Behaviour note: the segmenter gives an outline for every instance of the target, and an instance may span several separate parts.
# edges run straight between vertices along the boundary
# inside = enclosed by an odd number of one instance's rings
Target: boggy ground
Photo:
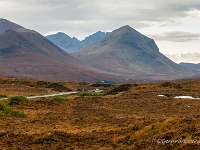
[[[39,99],[28,103],[22,103],[12,106],[16,110],[24,111],[27,116],[26,118],[8,117],[4,117],[0,118],[0,149],[46,149],[51,150],[58,149],[109,149],[142,149],[146,150],[165,149],[192,149],[190,150],[199,149],[200,145],[200,100],[178,99],[172,97],[179,95],[186,95],[196,97],[200,97],[200,80],[186,80],[184,81],[169,82],[161,83],[135,84],[123,86],[111,91],[109,95],[88,97],[70,96],[74,99],[67,102],[57,102],[52,100],[52,98]],[[159,94],[167,95],[167,97],[158,97]],[[170,140],[180,140],[179,141],[168,141]]]

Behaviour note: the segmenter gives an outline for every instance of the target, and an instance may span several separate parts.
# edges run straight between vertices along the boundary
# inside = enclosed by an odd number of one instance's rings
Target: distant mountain
[[[89,45],[91,43],[99,40],[103,38],[111,32],[103,32],[99,31],[85,38],[82,42],[84,45],[85,46]]]
[[[61,32],[59,32],[56,34],[54,34],[46,36],[47,40],[48,39],[55,44],[61,48],[65,51],[70,53],[73,52],[77,51],[81,49],[89,44],[93,42],[101,39],[107,35],[109,33],[107,32],[103,32],[99,31],[87,37],[83,40],[81,41],[74,37],[72,38],[66,34]]]
[[[40,34],[34,31],[26,29],[7,20],[1,19],[0,22],[1,33],[0,40],[0,75],[6,76],[17,77],[24,77],[35,78],[41,80],[73,80],[89,82],[93,82],[105,79],[111,80],[115,78],[115,77],[110,76],[101,72],[101,73],[82,64],[58,47],[51,42]]]
[[[192,63],[186,63],[183,62],[179,63],[181,66],[191,69],[195,70],[200,71],[200,63],[196,64]]]
[[[73,52],[78,50],[84,47],[84,46],[78,39],[74,37],[72,38],[66,34],[61,32],[57,32],[59,33],[47,36],[45,37],[61,48],[67,52]]]
[[[196,72],[185,68],[173,62],[159,52],[159,50],[153,39],[148,38],[132,28],[127,25],[115,30],[101,40],[92,43],[81,50],[71,54],[83,63],[91,67],[108,72],[111,72],[123,76],[136,77],[157,78],[178,78],[195,75]]]

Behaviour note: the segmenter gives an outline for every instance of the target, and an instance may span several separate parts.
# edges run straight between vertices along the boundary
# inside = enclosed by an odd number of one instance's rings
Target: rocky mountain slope
[[[109,75],[103,74],[85,66],[79,62],[70,55],[65,52],[40,34],[34,31],[26,29],[7,20],[1,18],[0,22],[1,26],[0,47],[0,75],[18,77],[26,77],[35,78],[41,80],[73,80],[90,82],[94,82],[103,79],[109,78]],[[111,75],[110,78],[114,79]]]
[[[149,38],[127,25],[115,30],[111,33],[102,39],[91,44],[81,50],[77,52],[72,54],[72,55],[78,59],[83,63],[91,67],[108,72],[119,74],[122,76],[128,76],[136,78],[140,77],[161,79],[162,77],[166,78],[176,78],[183,77],[192,76],[196,74],[196,72],[185,68],[173,62],[162,54],[160,53],[158,48],[153,39]]]
[[[0,22],[0,35],[5,34],[3,33],[7,30],[13,30],[17,31],[22,30],[25,28],[21,26],[9,21],[5,19],[2,19],[1,17]]]

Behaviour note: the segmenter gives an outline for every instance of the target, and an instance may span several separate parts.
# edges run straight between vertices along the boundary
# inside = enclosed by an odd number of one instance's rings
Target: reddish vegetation
[[[199,115],[200,117],[199,100],[175,99],[172,97],[179,95],[189,95],[195,97],[200,97],[199,91],[200,80],[188,80],[182,81],[159,83],[138,84],[128,85],[122,85],[113,90],[112,95],[88,97],[70,96],[73,99],[67,102],[55,102],[52,98],[40,99],[27,103],[21,103],[12,107],[17,110],[24,111],[27,116],[26,118],[7,117],[1,118],[0,123],[0,147],[6,149],[146,149],[150,150],[159,149],[199,149],[199,143],[184,143],[166,144],[157,142],[158,139],[175,140],[183,139],[186,140],[199,140],[200,130]],[[169,97],[158,97],[157,94],[163,94]],[[4,88],[1,83],[1,90]],[[79,84],[73,83],[77,86]]]
[[[64,86],[64,83],[53,82],[41,81],[33,80],[26,78],[17,79],[17,78],[4,77],[0,77],[0,97],[8,97],[21,95],[25,96],[34,95],[40,95],[52,93],[55,93],[63,91],[71,91],[71,89],[66,86]]]

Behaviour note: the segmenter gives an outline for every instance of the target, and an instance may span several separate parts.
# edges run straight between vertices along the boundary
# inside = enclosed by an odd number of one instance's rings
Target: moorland
[[[88,92],[62,96],[58,97],[53,97],[33,99],[29,99],[15,103],[11,103],[11,100],[17,96],[41,95],[44,94],[56,93],[64,91],[77,91],[77,89],[86,89],[91,90],[96,88],[91,84],[75,82],[60,82],[54,83],[50,82],[33,80],[25,78],[20,79],[4,77],[0,77],[0,93],[1,97],[8,97],[9,99],[0,102],[0,125],[0,145],[1,149],[65,149],[142,149],[146,150],[165,149],[189,149],[193,150],[199,148],[200,134],[200,100],[196,99],[178,99],[173,97],[178,96],[191,96],[195,98],[200,98],[200,79],[191,79],[166,82],[144,83],[137,83],[121,85],[113,85],[109,87],[97,87],[104,90],[102,93],[94,92]],[[6,113],[11,110],[23,113],[23,115],[13,115],[13,113]]]

